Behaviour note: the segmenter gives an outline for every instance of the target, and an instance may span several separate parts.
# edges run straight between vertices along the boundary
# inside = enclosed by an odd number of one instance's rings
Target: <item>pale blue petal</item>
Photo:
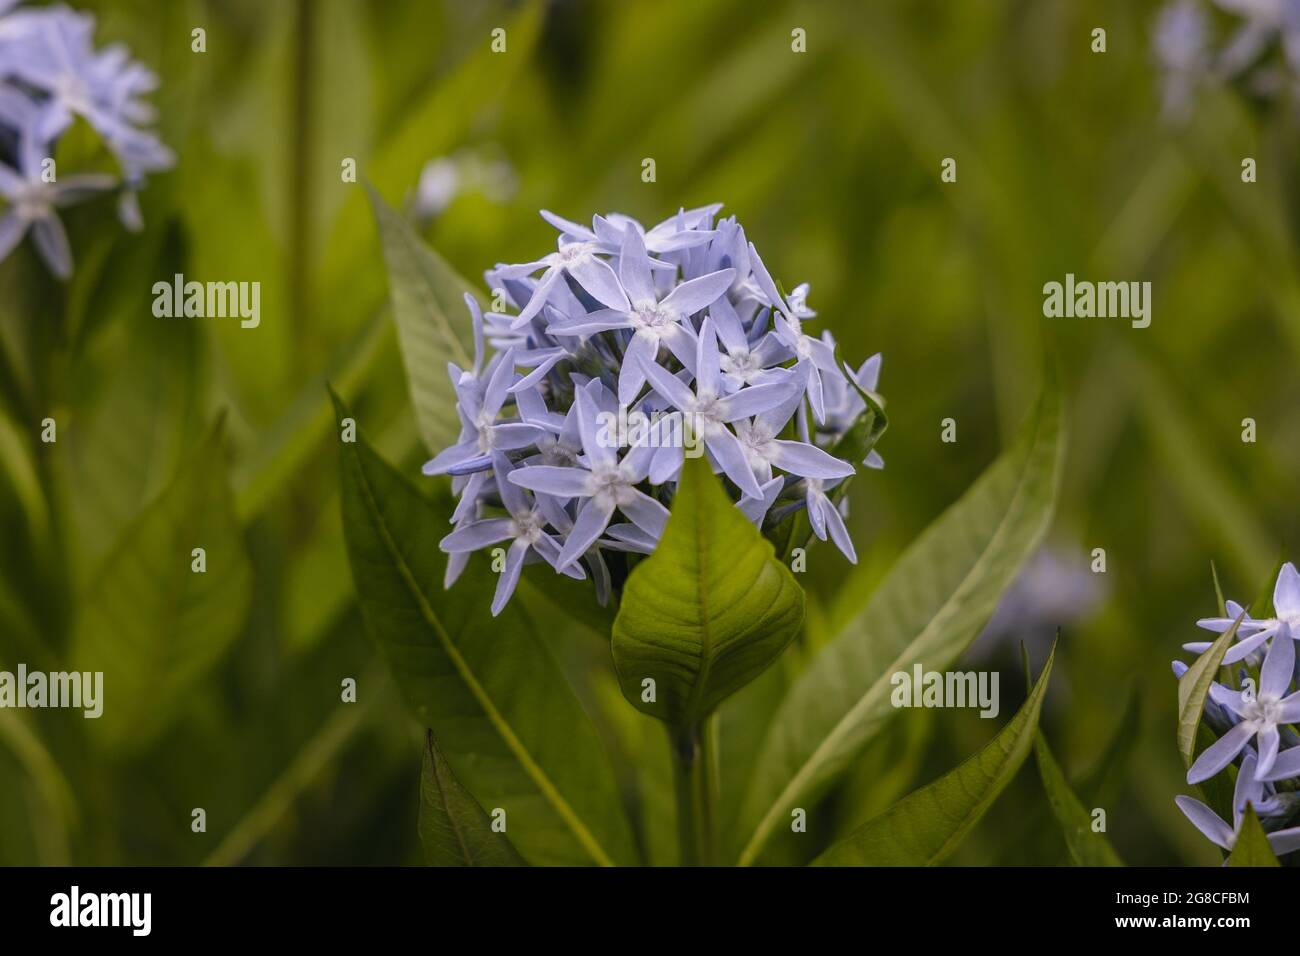
[[[1187,774],[1187,783],[1191,785],[1198,784],[1220,772],[1232,762],[1255,734],[1248,724],[1240,723],[1231,728],[1218,740],[1204,751],[1192,765]]]
[[[1181,795],[1174,798],[1176,804],[1194,826],[1211,841],[1225,850],[1231,850],[1235,840],[1235,835],[1232,829],[1217,816],[1208,806],[1191,797]]]

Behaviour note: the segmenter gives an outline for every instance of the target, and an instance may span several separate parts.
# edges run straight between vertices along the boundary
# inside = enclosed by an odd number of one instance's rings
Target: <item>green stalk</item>
[[[714,866],[717,859],[717,835],[716,812],[717,798],[716,729],[714,720],[710,717],[701,725],[694,725],[670,731],[678,821],[680,864],[684,866]]]

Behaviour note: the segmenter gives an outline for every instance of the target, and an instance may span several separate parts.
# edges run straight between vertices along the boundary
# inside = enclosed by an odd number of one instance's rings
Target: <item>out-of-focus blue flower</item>
[[[1155,53],[1163,72],[1162,105],[1167,118],[1176,122],[1183,122],[1190,113],[1196,88],[1207,76],[1210,64],[1207,17],[1200,0],[1176,0],[1162,8],[1157,21],[1154,39]]]
[[[1161,11],[1155,23],[1153,42],[1155,56],[1163,72],[1163,107],[1166,116],[1177,123],[1188,119],[1197,87],[1213,80],[1243,80],[1255,94],[1269,95],[1287,87],[1300,88],[1300,0],[1213,0],[1213,5],[1236,20],[1221,34],[1216,34],[1206,8],[1210,0],[1171,0]]]
[[[118,44],[96,50],[93,41],[95,18],[62,6],[18,9],[12,0],[0,2],[0,144],[0,161],[8,170],[1,190],[9,204],[0,231],[0,259],[4,258],[29,229],[42,258],[59,278],[70,277],[73,257],[67,238],[52,210],[112,188],[119,188],[118,215],[125,226],[134,231],[143,226],[137,195],[149,174],[171,168],[176,157],[148,127],[155,118],[146,98],[157,86],[157,78]],[[78,116],[94,129],[119,166],[120,176],[76,176],[57,171],[53,182],[46,182],[41,161],[53,154],[56,142]]]
[[[56,210],[112,188],[116,184],[111,176],[96,174],[72,175],[47,183],[42,176],[42,158],[29,133],[21,138],[17,152],[17,170],[0,162],[0,194],[9,204],[0,217],[0,261],[6,257],[29,230],[38,251],[52,272],[61,279],[69,279],[73,270],[73,259],[67,236]]]
[[[857,560],[844,520],[848,504],[839,488],[856,470],[830,452],[867,408],[852,382],[874,393],[881,361],[876,355],[856,371],[837,365],[833,342],[806,335],[801,324],[812,319],[806,283],[784,298],[734,217],[714,226],[717,204],[680,212],[649,228],[618,212],[594,217],[590,228],[546,211],[541,216],[558,230],[558,251],[528,263],[496,266],[485,274],[489,285],[518,313],[484,312],[467,296],[477,346],[472,369],[449,366],[462,428],[458,440],[423,466],[426,474],[449,474],[459,499],[444,547],[450,554],[446,583],[460,575],[467,552],[513,539],[519,554],[507,568],[512,581],[498,588],[494,614],[508,601],[518,569],[531,554],[569,575],[584,565],[603,602],[638,555],[652,552],[662,536],[686,452],[704,454],[746,518],[765,531],[805,509],[813,532]],[[534,498],[507,500],[526,489]]]

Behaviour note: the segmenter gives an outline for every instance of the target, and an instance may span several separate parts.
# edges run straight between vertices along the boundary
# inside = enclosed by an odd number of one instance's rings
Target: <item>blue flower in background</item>
[[[148,175],[174,166],[175,156],[149,128],[155,117],[146,97],[158,87],[155,74],[131,59],[127,50],[118,44],[96,50],[93,41],[95,18],[63,7],[17,9],[14,0],[0,0],[0,193],[9,205],[0,221],[0,259],[5,258],[28,231],[43,260],[57,277],[67,279],[74,269],[71,248],[54,210],[117,188],[119,219],[134,232],[143,226],[137,197]],[[44,160],[53,155],[58,139],[80,117],[96,132],[118,166],[119,174],[69,175],[58,169],[53,181],[47,181]]]
[[[813,319],[806,282],[784,297],[734,217],[714,225],[718,204],[680,211],[650,228],[621,213],[594,216],[590,228],[546,211],[541,216],[558,230],[558,251],[531,262],[499,265],[485,273],[488,284],[518,313],[484,312],[467,296],[477,346],[472,369],[449,368],[462,427],[458,441],[425,464],[425,474],[448,474],[459,500],[443,547],[450,555],[446,585],[457,579],[470,552],[511,542],[492,611],[498,613],[512,594],[522,565],[535,560],[574,577],[590,577],[603,604],[620,578],[611,573],[613,557],[652,553],[663,532],[686,452],[705,454],[744,517],[766,531],[805,509],[813,535],[833,542],[853,562],[856,554],[846,526],[843,487],[856,468],[830,451],[868,409],[857,388],[874,392],[881,366],[878,354],[854,371],[836,359],[833,339],[808,335],[802,324]],[[608,428],[606,422],[644,419],[640,430]],[[877,468],[884,463],[869,449],[866,464]]]
[[[67,236],[56,210],[113,188],[115,184],[113,177],[101,174],[71,175],[48,182],[43,178],[42,158],[30,135],[22,135],[19,141],[16,170],[0,161],[0,194],[9,204],[0,217],[0,261],[5,258],[29,231],[37,249],[51,271],[61,279],[69,279],[73,270],[72,254]]]
[[[1231,19],[1232,27],[1221,36],[1215,34],[1208,10],[1209,0],[1173,0],[1162,8],[1154,26],[1153,49],[1162,73],[1162,97],[1165,116],[1178,123],[1189,119],[1197,89],[1208,82],[1242,80],[1251,92],[1269,97],[1289,87],[1294,91],[1300,83],[1300,0],[1213,0],[1213,6]]]

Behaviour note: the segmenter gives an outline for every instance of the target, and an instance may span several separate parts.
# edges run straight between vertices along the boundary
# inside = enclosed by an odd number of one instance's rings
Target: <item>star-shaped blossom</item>
[[[1165,115],[1175,121],[1185,120],[1190,110],[1194,88],[1207,76],[1210,60],[1208,45],[1208,25],[1203,7],[1199,0],[1176,0],[1161,9],[1155,29],[1154,46],[1156,56],[1164,72],[1162,104]]]
[[[1235,76],[1253,64],[1264,48],[1276,38],[1280,39],[1285,55],[1293,70],[1300,70],[1300,7],[1291,0],[1215,0],[1220,7],[1245,19],[1219,58],[1218,68],[1226,76]]]
[[[480,387],[479,379],[466,375],[453,365],[448,368],[458,396],[457,410],[462,426],[458,443],[442,451],[422,467],[425,475],[464,474],[490,467],[492,450],[516,450],[533,445],[543,432],[538,426],[524,422],[497,422],[514,379],[513,349],[497,355],[488,367],[486,387]]]
[[[6,72],[44,93],[36,136],[43,141],[53,140],[70,125],[74,117],[81,116],[95,129],[133,175],[165,169],[174,164],[174,155],[152,133],[139,127],[152,123],[155,113],[143,98],[157,89],[157,79],[151,71],[131,59],[125,47],[115,44],[96,51],[93,42],[94,18],[57,7],[54,11],[31,11],[35,26],[24,40],[21,52],[6,63]]]
[[[541,269],[543,273],[536,283],[527,302],[512,323],[514,329],[524,328],[542,309],[556,284],[562,281],[566,274],[571,277],[596,301],[610,308],[628,309],[629,303],[614,271],[598,254],[601,250],[595,242],[565,242],[561,240],[557,251],[531,263],[499,266],[494,273],[501,278],[513,278],[529,276]]]
[[[648,251],[656,255],[684,250],[708,243],[715,234],[708,226],[721,205],[715,204],[690,210],[682,209],[676,214],[648,229],[631,217],[617,213],[593,216],[593,226],[589,228],[545,210],[541,212],[542,217],[559,231],[564,239],[591,243],[603,252],[617,254],[621,248],[628,230],[637,232]],[[674,273],[676,266],[657,259],[651,259],[651,268]]]
[[[683,320],[717,301],[726,291],[734,274],[733,270],[724,270],[681,283],[660,300],[652,278],[648,256],[639,234],[630,228],[624,234],[624,243],[619,262],[619,276],[630,297],[629,306],[598,311],[569,322],[548,326],[548,333],[589,335],[607,331],[628,330],[633,334],[626,346],[618,380],[618,399],[626,406],[633,402],[645,384],[644,367],[657,361],[661,345],[666,346],[688,369],[694,365],[695,335]]]
[[[1238,628],[1237,641],[1224,656],[1223,664],[1230,664],[1244,659],[1256,651],[1269,639],[1277,636],[1284,640],[1300,639],[1300,576],[1294,564],[1288,562],[1282,566],[1275,584],[1273,601],[1275,617],[1256,619],[1245,616]],[[1236,616],[1200,619],[1197,626],[1219,633],[1226,631],[1245,613],[1245,608],[1234,602],[1225,602],[1228,613]],[[1184,646],[1188,651],[1200,646],[1202,653],[1210,644],[1195,643]]]
[[[725,351],[720,360],[725,390],[735,391],[747,385],[763,384],[786,373],[775,369],[781,363],[793,357],[792,351],[782,344],[774,334],[763,330],[757,321],[748,332],[727,295],[722,295],[709,308],[709,317]],[[756,341],[750,335],[758,335]]]
[[[806,478],[803,483],[805,491],[805,499],[809,522],[815,535],[824,542],[828,536],[851,563],[857,563],[856,552],[846,526],[841,508],[846,507],[847,498],[838,505],[829,498],[826,492],[841,483],[845,479],[826,480],[815,478]]]
[[[763,411],[752,419],[735,422],[736,435],[744,451],[746,459],[758,480],[765,483],[772,479],[775,467],[793,476],[832,481],[849,477],[854,473],[853,465],[836,458],[807,440],[806,431],[801,440],[777,438],[795,411],[786,404]]]
[[[1176,804],[1198,830],[1216,845],[1227,851],[1232,851],[1238,838],[1247,805],[1253,806],[1260,817],[1269,816],[1277,802],[1256,775],[1256,756],[1247,752],[1238,775],[1233,800],[1233,824],[1230,828],[1210,807],[1198,800],[1182,795],[1175,797]],[[1273,852],[1280,856],[1300,849],[1300,826],[1268,833],[1267,838]]]
[[[1273,641],[1261,667],[1258,691],[1254,694],[1216,696],[1215,701],[1239,721],[1199,756],[1188,771],[1187,780],[1189,784],[1199,783],[1215,775],[1233,761],[1252,740],[1256,741],[1259,756],[1258,773],[1268,775],[1278,755],[1280,741],[1279,726],[1300,721],[1300,692],[1286,695],[1295,674],[1295,643],[1288,638]]]
[[[579,427],[587,464],[563,467],[541,465],[523,467],[513,472],[509,480],[523,487],[564,499],[585,498],[558,561],[558,567],[564,568],[576,561],[604,532],[616,510],[620,511],[637,526],[657,540],[667,522],[668,509],[635,486],[647,477],[652,449],[645,446],[631,448],[620,460],[616,449],[601,441],[598,434],[597,405],[585,389],[578,389],[575,394]]]
[[[6,257],[29,230],[35,246],[52,273],[65,280],[71,276],[73,268],[72,254],[67,236],[56,210],[71,205],[113,188],[116,182],[113,177],[102,174],[84,174],[59,177],[55,182],[45,182],[42,176],[42,158],[33,138],[29,134],[20,140],[17,170],[0,162],[0,193],[10,204],[0,218],[0,261]]]
[[[712,329],[711,319],[706,319],[699,333],[694,390],[660,365],[642,360],[642,370],[655,392],[683,414],[694,434],[702,438],[705,446],[723,471],[748,497],[761,498],[762,493],[742,444],[726,424],[754,417],[786,403],[799,390],[795,376],[787,375],[784,379],[747,387],[729,394],[724,393],[717,338]],[[680,458],[682,450],[677,448],[675,457]]]
[[[547,521],[532,499],[523,489],[508,480],[515,468],[501,451],[493,451],[491,455],[496,488],[509,518],[487,518],[469,522],[453,531],[439,542],[441,549],[452,554],[475,551],[509,540],[504,568],[500,575],[491,609],[493,617],[500,613],[514,592],[523,566],[530,554],[535,554],[569,576],[581,579],[586,576],[577,565],[564,567],[558,564],[560,545],[557,539],[545,530]]]
[[[799,299],[783,297],[751,242],[750,255],[754,277],[775,311],[773,319],[778,340],[793,352],[797,360],[797,365],[806,368],[808,373],[808,393],[813,412],[818,422],[824,422],[826,418],[822,375],[837,376],[842,374],[837,365],[833,349],[822,340],[806,334],[802,327],[803,320],[810,316],[806,303],[806,284],[798,287],[805,291]]]

